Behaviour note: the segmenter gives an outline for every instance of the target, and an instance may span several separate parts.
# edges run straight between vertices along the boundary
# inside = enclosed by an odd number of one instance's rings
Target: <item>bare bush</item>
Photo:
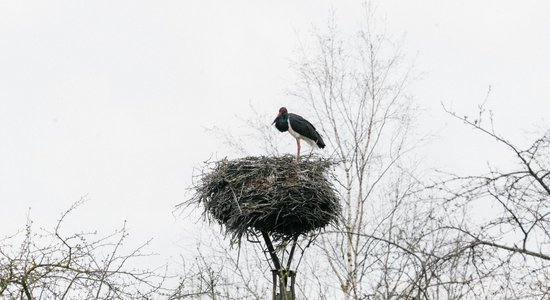
[[[134,249],[129,250],[122,246],[128,235],[125,225],[107,236],[101,236],[94,232],[64,233],[64,219],[84,201],[80,200],[64,213],[51,232],[44,229],[36,231],[33,227],[33,222],[29,216],[25,229],[0,241],[0,296],[4,299],[143,299],[150,299],[169,291],[161,287],[166,277],[153,271],[136,269],[131,266],[137,260],[146,258],[152,254],[144,252],[147,242]]]

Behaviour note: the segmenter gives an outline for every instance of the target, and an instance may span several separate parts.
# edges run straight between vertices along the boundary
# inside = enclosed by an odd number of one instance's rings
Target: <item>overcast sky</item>
[[[193,169],[211,156],[222,157],[229,152],[216,137],[206,132],[205,128],[216,126],[237,130],[237,117],[253,117],[248,103],[274,118],[280,106],[297,107],[287,92],[295,75],[289,61],[297,59],[296,48],[301,37],[307,37],[313,27],[324,28],[333,9],[342,34],[351,34],[365,21],[361,1],[37,1],[1,0],[0,5],[0,203],[0,237],[23,227],[29,207],[37,226],[51,227],[65,208],[85,195],[89,200],[74,216],[71,222],[82,228],[112,230],[127,220],[133,239],[141,241],[154,237],[153,250],[161,253],[161,260],[183,251],[182,240],[196,232],[194,225],[172,215],[174,205],[186,199]],[[498,155],[481,151],[483,143],[472,132],[444,114],[440,105],[441,101],[466,114],[473,114],[491,86],[492,90],[488,104],[495,112],[497,129],[520,141],[527,132],[550,125],[550,4],[546,1],[379,1],[375,16],[384,20],[388,33],[403,42],[403,51],[421,77],[410,89],[422,111],[418,117],[420,132],[437,134],[422,153],[434,167],[462,169],[472,161],[478,163]],[[308,116],[308,111],[297,111],[300,115]]]

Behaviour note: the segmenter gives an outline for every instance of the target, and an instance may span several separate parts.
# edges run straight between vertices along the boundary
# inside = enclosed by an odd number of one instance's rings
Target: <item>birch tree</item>
[[[415,104],[406,92],[411,76],[410,68],[403,65],[403,57],[398,46],[383,34],[377,33],[369,25],[360,30],[349,40],[341,39],[335,25],[330,25],[326,33],[315,33],[315,45],[311,48],[302,47],[302,55],[296,65],[300,80],[294,94],[303,101],[305,107],[311,107],[321,131],[327,136],[327,148],[332,150],[331,156],[339,162],[337,182],[344,209],[338,230],[322,237],[320,244],[333,275],[338,279],[339,287],[346,299],[361,299],[367,295],[381,293],[389,297],[400,289],[400,279],[391,277],[400,272],[386,272],[391,268],[406,268],[403,261],[393,259],[393,236],[411,233],[397,228],[406,216],[403,209],[409,206],[412,192],[417,185],[405,158],[414,147],[415,141],[410,138]]]

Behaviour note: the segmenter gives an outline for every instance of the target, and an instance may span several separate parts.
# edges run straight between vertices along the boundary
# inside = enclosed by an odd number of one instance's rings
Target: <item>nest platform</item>
[[[195,195],[190,201],[204,205],[206,217],[226,226],[226,234],[231,235],[231,243],[239,243],[242,237],[248,234],[268,233],[276,240],[280,241],[321,229],[331,223],[335,223],[342,210],[333,186],[327,178],[335,162],[319,157],[302,158],[299,162],[293,155],[278,157],[247,157],[234,160],[226,159],[209,164],[195,185]]]

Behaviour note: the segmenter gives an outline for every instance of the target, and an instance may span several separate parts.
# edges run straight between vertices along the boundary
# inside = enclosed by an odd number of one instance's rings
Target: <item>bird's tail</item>
[[[322,149],[323,148],[326,146],[322,138],[319,136],[318,140],[316,142],[317,146]]]

